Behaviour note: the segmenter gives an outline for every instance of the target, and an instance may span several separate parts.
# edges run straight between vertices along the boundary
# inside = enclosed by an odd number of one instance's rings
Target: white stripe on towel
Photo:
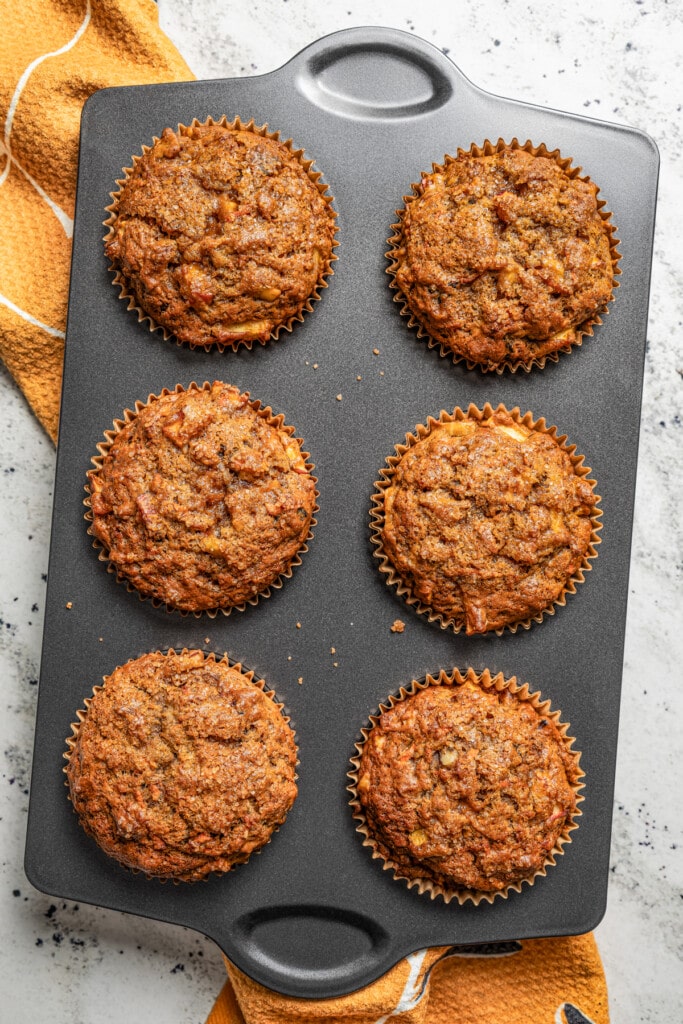
[[[391,1017],[396,1016],[413,1008],[418,1004],[424,993],[424,988],[419,982],[421,969],[428,949],[424,949],[408,956],[407,960],[410,966],[410,972],[399,1001],[394,1009],[388,1014],[379,1019],[375,1024],[384,1024]]]
[[[52,57],[59,56],[69,51],[79,40],[87,28],[91,17],[91,0],[86,0],[86,13],[83,21],[73,38],[62,47],[54,51],[41,55],[32,61],[22,75],[16,87],[9,106],[5,124],[4,138],[2,148],[8,159],[4,168],[0,175],[0,187],[3,185],[9,173],[11,162],[18,168],[50,208],[61,224],[67,237],[71,239],[73,232],[73,221],[44,191],[32,177],[18,162],[12,155],[10,143],[10,138],[14,116],[21,95],[31,74],[42,62]]]
[[[58,329],[45,324],[17,306],[0,293],[0,303],[4,305],[8,308],[27,321],[44,330],[52,336],[64,339],[66,333]]]

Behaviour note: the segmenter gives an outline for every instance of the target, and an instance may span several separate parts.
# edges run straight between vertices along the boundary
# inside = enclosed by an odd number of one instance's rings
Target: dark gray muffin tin
[[[658,164],[655,143],[638,131],[497,97],[476,89],[442,53],[410,34],[369,27],[336,33],[313,44],[279,70],[260,77],[102,90],[84,107],[53,526],[26,855],[27,875],[44,892],[188,926],[209,935],[245,973],[280,992],[317,998],[345,993],[371,982],[408,953],[429,945],[476,944],[586,932],[596,926],[605,909],[633,507]],[[521,892],[474,907],[421,896],[383,870],[362,845],[349,809],[346,776],[361,728],[383,699],[415,678],[457,666],[514,675],[549,699],[571,725],[586,776],[580,824],[554,869]],[[115,666],[149,650],[185,647],[225,653],[266,679],[290,712],[300,748],[299,796],[284,826],[263,851],[228,875],[193,885],[163,884],[129,872],[112,861],[82,832],[67,798],[62,769],[66,736],[85,697]],[[312,157],[335,199],[340,231],[335,272],[314,311],[275,343],[235,352],[192,351],[149,331],[119,298],[102,247],[104,212],[122,168],[165,127],[225,115],[268,124]],[[282,412],[305,442],[319,479],[320,513],[310,549],[283,588],[244,612],[214,618],[173,615],[128,591],[99,562],[83,517],[85,475],[102,434],[126,408],[167,386],[225,379]],[[619,237],[621,276],[613,305],[592,338],[541,371],[485,374],[439,356],[401,318],[386,272],[387,239],[412,182],[448,153],[500,137],[557,147],[598,184]],[[369,517],[374,481],[397,442],[427,417],[468,403],[518,406],[568,435],[593,471],[604,510],[602,540],[592,570],[564,608],[514,635],[466,638],[418,617],[385,583],[371,552]],[[402,635],[389,629],[397,617],[407,624]]]

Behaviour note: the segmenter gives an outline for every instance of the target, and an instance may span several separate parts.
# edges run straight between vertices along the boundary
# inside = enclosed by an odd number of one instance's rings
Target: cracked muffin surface
[[[501,410],[487,418],[438,423],[400,457],[382,494],[382,518],[380,538],[384,554],[413,599],[473,635],[523,622],[552,607],[585,563],[590,547],[597,498],[590,482],[576,472],[568,453],[551,435],[531,428]]]
[[[98,468],[89,472],[91,532],[103,546],[108,561],[142,596],[154,598],[179,611],[196,612],[239,606],[256,597],[288,572],[309,535],[316,499],[315,481],[306,463],[300,443],[282,423],[256,411],[248,396],[221,381],[208,387],[182,390],[153,399],[116,433]]]
[[[115,669],[95,693],[76,729],[66,769],[71,800],[82,826],[107,854],[126,866],[156,877],[196,882],[211,872],[226,872],[266,843],[286,816],[297,794],[295,771],[297,754],[293,732],[274,701],[241,670],[196,651],[147,654]]]
[[[468,680],[455,685],[431,685],[395,702],[394,706],[382,712],[363,745],[358,772],[357,792],[371,839],[382,857],[397,864],[399,874],[410,879],[429,879],[448,891],[463,889],[478,892],[496,892],[539,873],[569,826],[576,809],[576,790],[580,773],[577,756],[572,753],[553,720],[507,689],[498,691]]]
[[[273,138],[219,124],[164,129],[161,136],[135,163],[114,202],[112,223],[104,247],[138,307],[180,340],[194,346],[260,342],[299,316],[329,270],[335,229],[334,212],[296,154]]]
[[[610,227],[600,213],[595,184],[570,175],[550,156],[534,155],[523,149],[508,148],[488,155],[461,154],[423,177],[403,211],[393,256],[395,281],[411,313],[429,335],[450,351],[488,369],[507,364],[525,365],[571,345],[606,307],[612,295],[614,275]]]

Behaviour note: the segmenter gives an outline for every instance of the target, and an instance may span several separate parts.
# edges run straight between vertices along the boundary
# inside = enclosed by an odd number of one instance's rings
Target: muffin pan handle
[[[298,91],[310,102],[326,111],[345,118],[382,121],[419,117],[448,103],[454,93],[454,66],[433,47],[418,38],[396,31],[366,29],[341,31],[316,42],[300,53],[290,64],[296,64],[294,78]]]
[[[370,916],[351,910],[319,904],[272,905],[243,915],[234,923],[234,938],[242,952],[244,969],[256,977],[265,975],[274,987],[305,992],[339,989],[350,991],[364,984],[369,975],[381,974],[395,959],[388,933]]]
[[[331,999],[373,981],[405,956],[429,946],[476,945],[581,933],[594,929],[606,906],[619,702],[658,163],[653,140],[635,130],[483,93],[434,46],[398,29],[365,28],[342,31],[310,46],[281,69],[253,77],[102,89],[86,100],[83,115],[60,435],[25,863],[32,885],[55,896],[170,922],[210,935],[237,967],[262,983],[289,995]],[[539,688],[571,723],[586,774],[586,802],[580,830],[560,868],[525,890],[490,904],[454,906],[399,885],[362,844],[347,798],[347,773],[359,729],[390,689],[456,664],[501,669]],[[93,445],[120,410],[160,389],[223,376],[287,413],[310,445],[321,483],[321,520],[311,557],[284,590],[241,615],[212,619],[171,614],[131,595],[100,568],[83,520],[83,489]],[[339,261],[324,300],[289,339],[248,352],[189,351],[142,329],[113,290],[102,243],[109,194],[129,158],[164,128],[209,115],[241,116],[291,135],[323,171],[340,214]],[[79,827],[63,786],[63,752],[75,710],[99,678],[143,651],[184,647],[211,650],[249,663],[284,699],[300,744],[299,796],[280,834],[246,865],[200,884],[171,887],[111,864]],[[613,216],[625,265],[615,306],[592,342],[546,370],[491,379],[447,362],[404,329],[389,289],[384,255],[397,207],[419,173],[460,146],[514,137],[557,148],[597,182]],[[430,413],[486,402],[524,409],[559,425],[591,460],[605,510],[605,538],[591,583],[553,619],[506,637],[460,637],[406,610],[378,577],[369,548],[369,510],[374,481],[390,447]],[[404,633],[390,630],[397,615],[406,620]]]

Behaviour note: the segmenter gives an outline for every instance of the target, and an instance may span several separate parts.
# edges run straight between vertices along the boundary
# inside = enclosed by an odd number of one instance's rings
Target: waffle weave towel
[[[307,1000],[279,996],[258,985],[226,962],[229,977],[206,1024],[386,1024],[524,1024],[608,1024],[609,1019],[605,981],[599,954],[592,934],[582,936],[497,944],[482,948],[449,947],[425,950],[407,958],[373,984],[353,994],[337,999]]]
[[[2,35],[0,46],[0,115],[3,124],[0,139],[0,355],[21,388],[40,421],[55,441],[57,435],[81,111],[85,99],[102,87],[193,79],[192,73],[158,25],[156,5],[150,0],[0,0]]]

